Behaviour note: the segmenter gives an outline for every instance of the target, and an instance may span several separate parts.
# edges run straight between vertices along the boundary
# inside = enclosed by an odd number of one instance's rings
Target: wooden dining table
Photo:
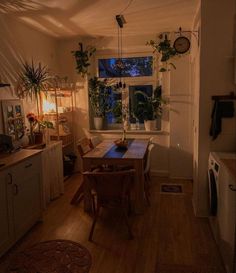
[[[83,171],[89,171],[93,165],[100,165],[104,164],[116,166],[120,165],[125,166],[132,166],[133,169],[135,169],[135,180],[133,192],[132,196],[132,200],[133,208],[134,212],[138,214],[143,213],[145,204],[144,195],[144,160],[148,145],[149,141],[148,139],[128,139],[128,146],[127,150],[117,149],[114,140],[110,140],[106,139],[97,146],[92,150],[85,154],[82,159]],[[85,189],[84,196],[84,209],[88,212],[92,210],[91,200],[88,189]]]

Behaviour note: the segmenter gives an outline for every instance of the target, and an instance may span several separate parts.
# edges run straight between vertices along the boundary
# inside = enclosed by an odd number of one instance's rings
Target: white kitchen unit
[[[41,150],[42,162],[42,173],[43,195],[43,206],[45,210],[46,206],[50,203],[50,201],[55,199],[61,196],[64,192],[64,187],[63,166],[62,143],[62,141],[57,141],[53,142],[50,142],[50,144],[47,144],[45,148]]]
[[[0,163],[6,164],[0,168],[0,216],[1,220],[0,231],[0,256],[6,251],[21,237],[41,218],[42,212],[42,176],[41,171],[42,169],[40,151],[35,151],[23,150],[7,156],[0,157]]]

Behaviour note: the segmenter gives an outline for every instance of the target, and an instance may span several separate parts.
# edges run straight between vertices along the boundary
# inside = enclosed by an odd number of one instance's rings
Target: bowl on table
[[[117,140],[114,141],[114,142],[118,149],[127,149],[128,147],[128,142],[125,138],[125,140],[119,139]]]

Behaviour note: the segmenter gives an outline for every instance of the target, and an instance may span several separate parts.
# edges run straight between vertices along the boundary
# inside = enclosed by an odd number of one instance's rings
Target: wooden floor
[[[95,229],[94,236],[94,243],[87,240],[92,220],[90,216],[84,213],[82,204],[75,206],[70,205],[70,201],[81,180],[80,174],[75,176],[66,181],[66,190],[64,195],[60,198],[52,202],[45,213],[43,222],[38,224],[14,247],[0,260],[0,273],[4,272],[11,258],[14,253],[40,241],[55,239],[66,239],[76,241],[85,246],[91,253],[93,261],[92,267],[89,273],[224,273],[218,251],[210,230],[207,219],[196,218],[193,214],[192,203],[192,185],[190,181],[184,181],[180,180],[170,181],[172,183],[181,183],[183,186],[183,194],[172,194],[160,193],[160,183],[170,183],[166,178],[152,178],[151,189],[151,207],[147,206],[144,214],[140,215],[131,216],[130,219],[135,237],[134,240],[128,240],[127,230],[122,218],[116,213],[111,217],[110,213],[102,210],[100,219]]]

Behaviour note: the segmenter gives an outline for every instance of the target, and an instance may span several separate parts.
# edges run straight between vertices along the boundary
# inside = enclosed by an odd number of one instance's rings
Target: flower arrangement
[[[54,127],[52,122],[44,120],[40,120],[34,113],[28,113],[26,116],[30,125],[30,133],[29,137],[30,139],[30,143],[33,144],[36,142],[35,139],[35,134],[39,134],[42,135],[42,131],[40,130],[47,128],[53,129]]]

